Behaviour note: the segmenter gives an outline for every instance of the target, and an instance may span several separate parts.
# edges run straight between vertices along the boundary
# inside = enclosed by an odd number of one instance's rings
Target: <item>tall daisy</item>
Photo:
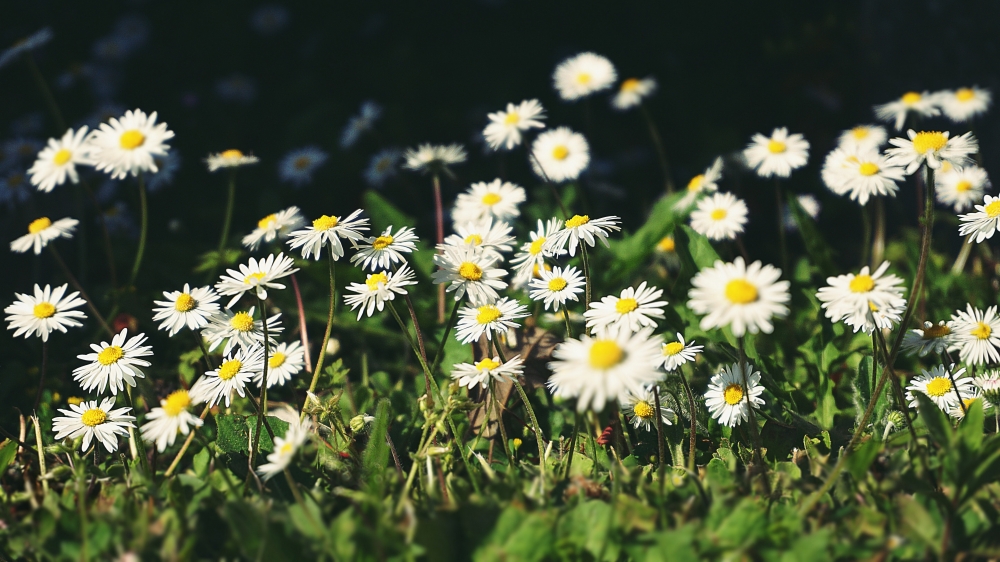
[[[232,393],[236,392],[241,397],[246,397],[246,387],[252,379],[262,374],[264,357],[264,348],[259,345],[249,347],[242,347],[233,354],[226,353],[219,368],[206,372],[204,376],[197,380],[190,390],[191,399],[197,403],[205,403],[211,407],[225,400],[225,406],[229,408]]]
[[[111,118],[108,123],[101,123],[100,128],[91,132],[88,142],[90,156],[96,169],[110,173],[112,179],[121,179],[130,174],[135,177],[144,172],[158,172],[155,156],[165,157],[170,147],[164,142],[174,137],[174,132],[167,129],[166,123],[156,123],[157,111],[148,115],[141,110],[137,109],[126,113],[120,118]]]
[[[598,239],[607,247],[610,247],[607,236],[612,232],[620,230],[620,218],[616,216],[609,216],[595,219],[591,219],[588,215],[575,215],[564,222],[564,228],[553,234],[546,242],[551,252],[560,252],[566,249],[571,257],[575,255],[576,249],[584,243],[591,247],[595,247]]]
[[[966,243],[979,242],[991,238],[996,231],[1000,231],[1000,197],[993,197],[986,194],[982,205],[974,205],[975,211],[964,215],[959,215],[959,235],[968,237]]]
[[[250,154],[245,154],[241,151],[237,149],[230,149],[219,153],[210,154],[205,160],[209,172],[214,172],[220,169],[229,168],[235,168],[250,165],[257,164],[260,159]]]
[[[694,340],[686,341],[681,333],[676,333],[677,340],[669,343],[664,343],[661,350],[661,357],[659,357],[657,363],[663,367],[666,371],[671,372],[676,370],[686,363],[695,361],[698,354],[703,351],[704,346],[698,345],[694,345]]]
[[[821,302],[826,316],[834,322],[843,320],[856,331],[860,330],[870,334],[877,328],[890,330],[899,319],[906,304],[903,294],[902,279],[892,274],[885,275],[890,263],[886,260],[872,273],[867,265],[857,274],[848,274],[827,278],[828,286],[819,289],[816,296]]]
[[[341,217],[324,215],[313,221],[311,225],[291,233],[288,242],[291,249],[301,248],[303,259],[313,257],[319,261],[323,247],[328,245],[332,259],[337,260],[345,254],[341,239],[348,240],[353,244],[365,238],[361,233],[369,230],[368,218],[358,218],[363,211],[359,209],[352,213],[345,219]]]
[[[404,167],[410,170],[424,172],[439,172],[443,170],[447,170],[450,166],[467,161],[467,155],[465,149],[460,144],[442,145],[421,144],[415,149],[407,149],[404,155],[405,162]]]
[[[518,252],[512,259],[510,263],[514,270],[514,277],[511,284],[515,287],[522,287],[530,281],[536,268],[543,270],[545,258],[559,255],[566,252],[551,247],[548,240],[563,228],[563,222],[557,218],[552,218],[543,223],[541,219],[538,220],[536,229],[530,233],[530,241],[523,244]]]
[[[801,134],[789,134],[787,127],[775,128],[770,137],[758,133],[753,136],[751,142],[743,152],[744,157],[749,165],[759,176],[767,178],[774,176],[781,177],[788,177],[794,169],[802,167],[807,163],[810,144]]]
[[[615,109],[622,111],[635,107],[641,104],[644,99],[652,95],[657,90],[657,81],[652,77],[648,77],[643,79],[631,78],[624,80],[621,84],[618,91],[613,97],[611,103]]]
[[[519,354],[505,362],[501,362],[499,357],[485,357],[474,364],[466,363],[454,364],[451,376],[459,385],[471,389],[478,386],[484,389],[488,387],[490,381],[505,382],[516,380],[523,372],[523,361]]]
[[[456,223],[477,222],[492,218],[498,221],[511,221],[520,215],[519,205],[526,200],[525,190],[516,184],[498,179],[491,182],[480,182],[471,184],[468,190],[464,193],[459,194],[451,213],[452,220]]]
[[[943,171],[935,176],[936,189],[935,194],[938,202],[953,207],[955,212],[962,212],[969,209],[984,196],[986,190],[992,187],[985,169],[973,165],[962,168],[951,168],[948,172]]]
[[[415,244],[418,238],[411,227],[401,227],[393,235],[391,224],[378,237],[366,237],[356,245],[357,253],[351,257],[351,263],[356,264],[360,263],[361,269],[370,269],[374,271],[378,269],[389,269],[395,263],[405,263],[406,259],[402,254],[415,252],[416,248]]]
[[[294,341],[290,343],[282,343],[270,350],[268,356],[267,385],[269,389],[276,385],[280,386],[290,381],[292,377],[301,372],[304,366],[306,352],[299,341]],[[263,383],[263,370],[253,378],[258,387]]]
[[[917,354],[920,358],[930,354],[940,355],[946,350],[951,342],[951,329],[944,321],[940,321],[936,324],[925,320],[922,329],[913,329],[906,333],[901,346],[901,350],[911,355]]]
[[[906,398],[910,407],[916,408],[918,403],[914,393],[921,392],[927,396],[942,410],[947,412],[959,403],[959,394],[963,399],[972,395],[974,387],[972,378],[964,376],[965,369],[961,368],[951,374],[943,365],[936,365],[931,371],[921,370],[922,374],[912,378],[911,383],[907,388]]]
[[[742,257],[738,257],[730,264],[717,260],[712,267],[703,269],[692,279],[688,307],[696,313],[706,315],[699,324],[703,330],[729,326],[735,336],[740,337],[747,333],[772,333],[771,317],[784,317],[789,312],[786,304],[790,299],[788,281],[778,281],[782,271],[770,265],[764,265],[758,260],[747,267]]]
[[[100,395],[107,388],[115,395],[124,388],[125,384],[136,387],[135,378],[146,378],[140,367],[149,367],[151,363],[141,358],[153,355],[151,346],[142,345],[148,338],[141,333],[126,340],[128,329],[124,328],[112,338],[111,342],[103,342],[99,345],[94,344],[90,346],[94,353],[78,355],[78,359],[86,361],[85,365],[76,368],[73,372],[73,379],[79,382],[83,390],[89,391],[96,389]]]
[[[557,311],[570,300],[579,302],[579,295],[585,293],[585,278],[579,270],[572,266],[562,268],[557,266],[550,270],[540,269],[538,279],[531,279],[529,285],[529,296],[532,300],[544,302],[545,310],[549,310],[551,305],[553,311]]]
[[[491,304],[486,304],[478,306],[464,307],[458,311],[459,319],[456,326],[456,338],[463,343],[471,343],[479,340],[481,336],[485,334],[488,340],[492,340],[492,336],[495,332],[499,336],[520,325],[516,320],[528,316],[526,307],[513,299],[506,297]]]
[[[638,287],[628,287],[621,292],[619,297],[611,296],[604,296],[600,302],[590,303],[590,308],[583,314],[587,320],[587,327],[595,331],[607,328],[625,329],[636,333],[643,328],[656,328],[656,318],[664,318],[663,308],[669,303],[658,299],[663,295],[663,290],[648,286],[644,280]]]
[[[50,192],[58,185],[64,184],[68,178],[74,184],[78,183],[79,175],[76,169],[76,165],[91,165],[88,148],[84,141],[88,131],[86,125],[76,130],[68,129],[61,139],[50,138],[46,147],[38,153],[36,161],[28,171],[31,184],[37,187],[39,191]]]
[[[698,201],[696,210],[691,213],[690,224],[692,229],[712,240],[735,239],[738,234],[743,232],[747,219],[748,210],[744,201],[729,193],[715,193],[709,197],[705,197]]]
[[[893,123],[895,130],[902,130],[907,117],[912,113],[920,117],[931,117],[941,114],[937,105],[935,96],[926,91],[921,93],[911,91],[906,93],[898,100],[875,106],[874,111],[877,118],[883,121]]]
[[[606,57],[590,52],[584,52],[565,60],[558,65],[553,75],[553,83],[561,98],[568,101],[576,100],[594,93],[611,87],[617,78],[617,73],[613,65]]]
[[[242,245],[255,252],[263,241],[269,243],[279,238],[284,239],[293,231],[298,229],[306,222],[296,205],[267,216],[259,220],[255,229],[249,234],[243,237]]]
[[[621,407],[626,416],[636,429],[643,428],[646,432],[656,431],[656,398],[652,387],[645,387],[638,393],[629,392],[625,400],[621,401]],[[672,425],[675,413],[661,402],[660,409],[660,420],[667,425]]]
[[[483,135],[492,150],[498,150],[503,147],[509,150],[521,143],[522,139],[522,133],[533,128],[544,128],[543,118],[545,119],[544,110],[540,102],[536,99],[523,101],[519,104],[508,103],[505,110],[487,114],[490,122],[483,131]]]
[[[984,311],[967,304],[966,311],[955,311],[947,325],[951,332],[949,350],[958,350],[960,360],[968,365],[980,365],[1000,362],[1000,318],[997,314],[997,306],[991,306]]]
[[[960,88],[956,90],[945,90],[936,94],[936,101],[947,118],[956,123],[963,123],[983,114],[987,111],[992,102],[992,96],[989,90],[974,86]]]
[[[840,165],[825,178],[833,191],[841,195],[848,195],[850,199],[856,201],[861,205],[865,205],[872,196],[894,196],[898,190],[897,182],[904,179],[905,173],[903,168],[895,164],[875,150],[855,152],[843,160]]]
[[[128,407],[114,409],[115,398],[107,397],[100,401],[86,401],[75,405],[71,404],[69,410],[59,409],[63,416],[53,418],[52,429],[56,434],[54,438],[57,442],[67,438],[74,439],[83,436],[81,451],[87,451],[95,439],[102,444],[109,453],[113,453],[118,448],[118,435],[128,435],[128,428],[134,427],[135,416],[128,415],[132,409]]]
[[[187,435],[191,429],[203,426],[203,420],[192,414],[189,410],[192,400],[188,391],[184,389],[178,389],[160,401],[160,406],[154,408],[145,416],[146,422],[140,428],[143,440],[150,443],[155,443],[159,452],[164,452],[166,448],[173,445],[178,434]]]
[[[761,375],[752,364],[747,363],[745,369],[738,363],[726,366],[711,378],[708,389],[705,395],[706,405],[711,416],[722,425],[733,427],[749,420],[749,411],[750,407],[757,409],[766,402],[762,398],[763,388],[760,384]],[[745,377],[747,386],[743,387]]]
[[[45,343],[53,329],[66,333],[68,327],[82,326],[81,320],[87,318],[83,312],[74,309],[86,303],[76,291],[67,295],[67,284],[52,289],[48,283],[43,290],[39,285],[35,283],[33,295],[15,293],[17,301],[4,308],[9,330],[15,330],[14,338],[23,335],[27,338],[33,336],[40,337]]]
[[[275,281],[293,274],[299,269],[293,267],[294,261],[290,258],[280,253],[276,256],[272,254],[259,260],[251,257],[248,264],[239,264],[239,270],[228,269],[219,282],[216,283],[215,288],[221,296],[233,296],[225,308],[231,308],[245,294],[251,293],[261,300],[266,300],[268,295],[267,289],[285,289],[284,285]]]
[[[404,296],[407,292],[404,287],[408,285],[415,285],[414,272],[405,264],[393,273],[388,271],[368,274],[365,283],[352,283],[345,289],[355,294],[345,295],[344,299],[346,304],[353,310],[358,309],[358,321],[364,316],[372,316],[376,308],[381,312],[384,308],[386,302],[394,300],[397,293]]]
[[[210,317],[208,325],[202,330],[202,334],[209,342],[209,351],[212,351],[225,342],[222,353],[227,356],[236,346],[245,348],[260,345],[263,340],[263,322],[253,316],[256,307],[252,307],[247,311],[234,311],[227,309],[222,310]],[[274,346],[274,336],[284,330],[279,321],[281,314],[277,313],[267,319],[269,343]]]
[[[588,166],[590,162],[589,145],[583,135],[573,131],[567,127],[561,127],[539,134],[532,145],[532,169],[538,176],[553,182],[561,182],[569,180],[575,180]]]
[[[894,147],[887,149],[886,153],[889,157],[890,163],[906,167],[906,173],[911,174],[915,172],[924,164],[933,169],[941,168],[943,162],[947,162],[956,167],[960,168],[972,163],[971,155],[977,153],[979,148],[977,139],[969,132],[957,137],[951,137],[949,132],[929,131],[916,132],[910,128],[907,132],[907,139],[897,137],[888,141]]]
[[[166,301],[153,301],[158,306],[153,309],[154,315],[153,320],[160,322],[158,329],[168,331],[168,335],[172,337],[186,326],[192,330],[199,330],[208,325],[210,317],[220,311],[217,302],[219,297],[212,288],[207,286],[191,289],[189,284],[185,284],[181,291],[163,291]]]
[[[504,290],[508,285],[503,279],[507,272],[496,267],[497,256],[488,254],[477,248],[459,247],[446,247],[443,252],[435,255],[433,259],[439,270],[433,274],[432,279],[435,284],[448,284],[446,291],[455,293],[455,300],[459,300],[468,292],[470,304],[477,306],[496,301],[499,297],[498,290]]]
[[[11,251],[18,253],[24,253],[31,249],[37,255],[52,241],[58,238],[72,238],[79,221],[71,218],[64,218],[53,222],[47,217],[41,217],[31,222],[28,227],[28,234],[20,237],[10,243]]]
[[[681,211],[686,210],[700,198],[703,194],[712,193],[718,190],[718,182],[722,176],[723,158],[717,157],[710,166],[704,172],[693,177],[688,182],[685,195],[675,203],[673,209]]]
[[[838,139],[838,148],[850,153],[871,150],[878,150],[884,145],[888,138],[885,128],[877,125],[859,125],[851,129],[842,132]]]

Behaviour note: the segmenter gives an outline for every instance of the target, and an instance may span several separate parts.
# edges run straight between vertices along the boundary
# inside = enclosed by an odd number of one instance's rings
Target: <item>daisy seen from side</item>
[[[910,355],[917,355],[923,358],[929,354],[940,355],[946,350],[951,342],[951,329],[944,321],[940,321],[936,324],[925,320],[922,329],[912,329],[906,333],[900,349]]]
[[[498,256],[498,261],[502,260],[502,253],[510,252],[515,238],[509,234],[512,232],[512,225],[502,221],[495,221],[488,217],[485,221],[478,223],[468,223],[455,225],[455,233],[445,238],[443,244],[438,246],[439,251],[445,247],[465,247],[476,248],[488,254]]]
[[[758,133],[753,136],[751,142],[743,152],[744,157],[749,167],[755,170],[760,177],[769,178],[774,176],[781,177],[789,177],[792,171],[806,165],[808,158],[810,143],[800,134],[789,134],[787,128],[782,127],[774,129],[770,137]]]
[[[264,349],[260,344],[249,347],[242,347],[232,354],[226,353],[219,368],[207,372],[191,387],[190,392],[191,399],[197,403],[204,403],[211,406],[225,402],[226,408],[230,406],[232,393],[237,393],[241,397],[246,397],[246,388],[250,381],[262,373],[264,357]]]
[[[358,265],[363,269],[369,269],[373,271],[380,269],[389,269],[394,264],[407,262],[404,254],[416,251],[416,243],[418,239],[412,227],[401,227],[393,234],[393,226],[389,225],[379,236],[364,238],[356,244],[357,253],[350,258],[351,263]]]
[[[405,161],[404,168],[425,173],[431,172],[436,173],[446,170],[451,166],[465,162],[467,158],[467,154],[463,146],[459,144],[442,145],[422,144],[415,148],[407,149],[403,156]]]
[[[695,361],[697,357],[703,350],[705,346],[695,345],[695,340],[686,341],[681,333],[676,333],[677,340],[672,342],[664,343],[661,349],[661,355],[658,359],[658,364],[662,366],[666,371],[671,372],[676,370],[686,363]]]
[[[284,289],[285,285],[275,282],[294,273],[299,269],[293,267],[295,261],[279,252],[279,255],[270,255],[259,260],[251,257],[247,264],[239,264],[239,270],[228,269],[215,286],[220,296],[233,296],[225,308],[232,308],[244,294],[253,294],[259,300],[266,300],[268,296],[267,289],[279,290]]]
[[[857,275],[852,273],[827,278],[828,286],[820,288],[816,295],[827,317],[834,323],[842,320],[856,331],[861,330],[870,334],[877,328],[890,330],[899,319],[906,304],[903,294],[902,279],[893,274],[886,274],[890,263],[886,260],[872,273],[868,266],[863,267]]]
[[[886,142],[888,137],[887,132],[884,127],[877,125],[870,124],[868,125],[859,125],[851,129],[842,132],[838,139],[838,143],[837,147],[849,153],[871,150],[879,150]]]
[[[324,215],[312,221],[312,224],[303,229],[291,232],[289,236],[288,243],[292,250],[301,248],[303,259],[320,259],[323,248],[328,245],[332,260],[339,260],[344,254],[344,248],[341,240],[347,240],[354,244],[364,239],[362,232],[367,232],[369,228],[369,218],[360,218],[362,210],[358,209],[345,218],[337,216]]]
[[[535,128],[544,128],[543,118],[545,119],[544,110],[540,102],[536,99],[523,101],[519,104],[508,103],[505,110],[487,114],[490,122],[483,131],[483,135],[491,149],[497,150],[504,147],[509,150],[521,144],[523,132]]]
[[[722,176],[723,160],[721,157],[717,157],[709,167],[702,173],[695,176],[690,179],[686,187],[686,191],[684,196],[674,204],[673,209],[681,211],[686,210],[698,200],[703,194],[712,193],[718,190],[718,183]]]
[[[875,106],[874,111],[877,118],[882,121],[893,123],[896,131],[902,130],[907,118],[911,113],[919,117],[931,117],[941,114],[934,96],[926,91],[921,93],[910,91],[901,96],[898,100]]]
[[[622,82],[617,93],[613,96],[611,101],[612,107],[618,110],[623,111],[639,106],[644,99],[652,95],[657,90],[657,81],[652,77],[647,77],[643,79],[633,78],[626,79]]]
[[[458,195],[451,213],[452,220],[456,223],[479,222],[491,218],[498,221],[510,221],[517,218],[520,214],[519,205],[526,200],[525,190],[516,184],[498,179],[491,182],[479,182],[471,184],[467,191]]]
[[[959,215],[959,234],[966,237],[966,243],[979,243],[992,237],[996,231],[1000,231],[1000,197],[985,195],[982,205],[974,205],[975,212]]]
[[[474,364],[466,363],[454,364],[451,376],[459,385],[471,389],[477,386],[486,389],[491,381],[504,382],[515,380],[523,373],[523,361],[519,354],[502,363],[498,357],[485,357]]]
[[[225,308],[210,317],[208,325],[202,329],[202,334],[209,342],[209,351],[213,351],[225,342],[222,353],[227,356],[234,348],[239,347],[245,348],[260,345],[263,340],[263,322],[259,319],[255,319],[254,314],[256,307],[252,306],[246,311],[234,311]],[[281,313],[277,313],[267,319],[269,342],[271,346],[275,344],[274,337],[284,330],[280,323]]]
[[[308,418],[299,422],[297,413],[292,417],[292,419],[284,436],[280,437],[276,436],[274,440],[274,451],[267,456],[267,462],[257,467],[256,471],[265,481],[286,470],[297,452],[308,440],[312,422]]]
[[[368,274],[365,283],[352,283],[345,288],[352,293],[344,296],[345,303],[353,310],[358,309],[358,321],[364,316],[372,317],[376,309],[381,312],[384,308],[386,302],[394,300],[397,294],[404,295],[408,292],[404,287],[408,285],[415,285],[414,274],[406,263],[395,272],[387,271]]]
[[[24,253],[31,249],[36,256],[52,241],[59,238],[72,238],[79,221],[71,218],[63,218],[54,222],[47,217],[40,217],[29,224],[27,234],[16,239],[10,243],[11,250],[16,253]]]
[[[85,141],[89,129],[85,125],[75,131],[70,129],[59,139],[50,138],[45,148],[39,152],[36,161],[27,172],[30,176],[30,182],[42,192],[51,192],[56,186],[64,184],[68,178],[74,184],[79,183],[79,175],[76,169],[76,165],[91,165],[88,147]]]
[[[972,395],[974,386],[972,378],[964,376],[966,370],[961,368],[953,372],[948,372],[954,369],[954,365],[949,369],[942,365],[937,365],[929,371],[921,370],[921,374],[912,378],[909,386],[907,386],[906,399],[911,408],[917,408],[918,403],[914,393],[919,392],[925,394],[942,410],[947,412],[953,407],[958,405],[960,396],[964,399]]]
[[[620,218],[616,216],[609,216],[595,219],[591,219],[588,215],[576,215],[564,221],[564,227],[550,236],[546,242],[552,252],[568,251],[570,257],[575,255],[577,248],[585,244],[591,247],[595,247],[598,239],[609,248],[608,237],[611,232],[620,231]]]
[[[952,121],[958,123],[965,123],[985,113],[989,108],[992,102],[992,96],[990,91],[976,86],[960,88],[956,90],[945,90],[936,94],[936,100],[945,116]]]
[[[206,164],[209,172],[214,172],[221,169],[227,168],[236,168],[249,165],[258,164],[259,158],[250,154],[245,154],[241,151],[237,149],[231,149],[218,153],[210,154],[204,161]]]
[[[536,229],[530,233],[530,242],[523,243],[519,252],[512,258],[510,263],[514,270],[514,277],[511,284],[515,287],[522,287],[529,283],[535,270],[544,270],[545,258],[555,257],[566,252],[551,247],[547,242],[558,232],[563,228],[563,222],[557,218],[551,218],[544,222],[539,218]]]
[[[242,238],[242,244],[252,251],[256,251],[262,242],[269,243],[277,239],[287,238],[291,232],[297,230],[304,224],[305,220],[297,206],[293,206],[259,219],[256,229]]]
[[[975,165],[971,165],[961,168],[952,168],[947,171],[942,171],[934,177],[936,186],[935,195],[938,202],[952,207],[956,213],[966,211],[972,208],[974,204],[982,199],[986,190],[992,187],[985,169]]]
[[[192,429],[203,426],[203,421],[188,410],[192,402],[189,392],[184,389],[178,389],[160,401],[160,405],[152,409],[145,417],[145,422],[140,429],[143,440],[149,443],[155,443],[158,451],[162,453],[168,447],[173,445],[178,434],[187,435]]]

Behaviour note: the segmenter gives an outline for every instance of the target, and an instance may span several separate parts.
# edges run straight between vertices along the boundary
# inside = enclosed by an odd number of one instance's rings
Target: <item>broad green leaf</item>
[[[918,413],[921,420],[923,421],[934,440],[943,447],[949,447],[952,441],[953,431],[951,424],[947,417],[933,401],[922,392],[915,392],[912,394],[916,397],[918,404]]]
[[[363,454],[362,467],[362,480],[372,485],[374,489],[380,489],[389,455],[388,445],[385,438],[391,415],[391,408],[389,399],[383,398],[377,404],[375,416],[367,446]]]
[[[252,437],[257,425],[257,416],[247,416],[235,414],[217,415],[216,420],[218,428],[218,436],[217,443],[221,451],[228,453],[241,453],[248,454],[252,443]],[[287,422],[272,416],[267,416],[268,422],[276,436],[283,436],[287,430],[288,426]],[[273,444],[265,428],[262,426],[259,442],[259,450],[263,452],[269,452],[273,450]]]
[[[17,443],[7,438],[0,446],[0,474],[4,473],[15,457],[17,452],[18,447]]]
[[[795,196],[786,197],[788,206],[795,220],[807,251],[813,263],[817,266],[824,277],[834,275],[837,271],[833,263],[829,244],[825,243],[814,221],[801,206]]]

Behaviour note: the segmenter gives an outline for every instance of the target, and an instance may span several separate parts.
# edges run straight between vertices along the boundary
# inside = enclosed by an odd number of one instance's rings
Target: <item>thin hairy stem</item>
[[[79,293],[86,303],[89,309],[102,328],[111,336],[116,335],[98,310],[94,302],[86,292],[80,283],[72,273],[69,268],[56,249],[53,243],[49,243],[48,247],[56,262],[63,272],[69,282]]]
[[[138,178],[141,217],[140,236],[138,245],[130,277],[129,285],[134,287],[144,256],[148,234],[148,203],[144,175],[140,174]]]
[[[323,339],[320,343],[320,351],[305,400],[307,403],[310,394],[314,392],[317,385],[319,376],[321,372],[326,354],[326,350],[333,324],[336,300],[335,262],[332,253],[328,256],[329,270],[329,289],[330,295],[328,317]],[[300,420],[305,418],[305,401],[300,416]],[[306,347],[306,353],[308,356],[309,351]]]

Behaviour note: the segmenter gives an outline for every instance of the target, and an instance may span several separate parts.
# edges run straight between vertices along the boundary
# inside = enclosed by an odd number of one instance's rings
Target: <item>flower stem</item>
[[[748,378],[749,367],[745,353],[744,342],[744,336],[739,336],[738,341],[739,358],[742,375],[743,398],[747,403],[750,431],[753,442],[755,463],[763,469],[763,463],[760,452],[761,446],[759,431],[757,427],[757,422],[753,404],[750,398],[750,392]]]
[[[168,478],[171,476],[186,452],[194,438],[197,428],[192,426],[181,448],[164,474],[164,478]],[[205,419],[212,406],[206,405],[200,416],[201,421]]]
[[[313,371],[312,378],[307,392],[306,401],[307,403],[309,394],[313,393],[316,387],[323,365],[326,353],[327,344],[329,340],[334,318],[336,299],[335,261],[331,253],[328,257],[329,268],[330,294],[328,317],[323,339],[320,344],[320,350],[315,369]],[[305,418],[305,402],[300,416],[300,420]],[[308,347],[305,354],[309,353]]]
[[[432,373],[436,372],[442,360],[443,360],[445,347],[451,332],[452,328],[456,323],[457,316],[461,302],[461,298],[455,301],[449,320],[447,323],[434,360],[431,367]]]
[[[231,222],[234,208],[236,191],[236,173],[234,168],[229,175],[227,202],[223,225],[216,257],[217,259],[215,266],[211,271],[209,278],[210,280],[214,276],[223,259],[223,252],[225,251],[231,226]]]
[[[129,429],[129,437],[135,445],[141,469],[147,477],[151,476],[150,469],[148,462],[144,443],[141,437],[136,437],[135,433],[131,427]],[[132,386],[126,385],[126,390],[125,395],[128,406],[132,409],[132,413],[135,414],[135,408],[132,397]]]
[[[539,468],[544,479],[545,472],[545,447],[541,429],[532,406],[523,387],[519,382],[516,377],[512,377],[512,381],[519,394],[531,421],[535,435],[536,443],[539,453]],[[495,344],[495,348],[503,364],[507,362],[505,355],[501,348],[501,344],[498,340]]]
[[[953,265],[951,272],[952,275],[960,275],[964,270],[965,266],[974,244],[971,235],[963,244],[960,252]]]
[[[585,310],[589,307],[591,302],[592,282],[588,251],[585,243],[581,239],[580,244],[583,268],[585,276],[585,297],[586,301],[584,306]]]
[[[683,366],[679,366],[678,371],[687,397],[689,401],[690,432],[689,457],[688,466],[691,471],[695,471],[696,437],[697,426],[696,417],[696,404],[694,396],[688,381],[683,372]]]
[[[566,339],[573,338],[574,336],[572,328],[570,322],[569,317],[569,313],[568,308],[564,307],[563,310],[563,318],[565,323],[566,333]]]
[[[664,178],[664,184],[668,195],[674,192],[674,186],[669,169],[669,165],[664,147],[660,135],[650,114],[645,104],[640,103],[639,108],[647,125],[650,136],[655,149]]]
[[[304,358],[305,368],[306,372],[312,372],[312,364],[309,349],[309,343],[306,320],[303,301],[301,293],[295,274],[292,274],[290,277],[296,300],[298,315],[301,343],[305,351]]]
[[[871,252],[871,268],[876,268],[880,265],[884,258],[886,235],[886,218],[883,198],[879,197],[874,197],[874,235]]]
[[[44,494],[47,495],[49,490],[49,485],[48,481],[45,477],[47,473],[40,424],[37,414],[33,417],[34,423],[34,429],[36,445],[36,450],[39,462],[39,476]]]
[[[52,243],[47,246],[49,248],[55,260],[72,286],[79,292],[81,297],[85,300],[89,309],[101,326],[110,336],[115,336],[114,332],[100,313],[93,301],[88,295],[82,286],[72,273],[65,262]]]
[[[31,52],[27,51],[25,55],[25,59],[30,72],[43,98],[57,128],[60,136],[66,131],[67,125],[51,91],[46,82]]]
[[[784,207],[782,190],[779,178],[775,177],[775,189],[776,205],[780,252],[781,256],[782,270],[788,274],[788,269],[789,265],[785,230],[784,225]]]
[[[443,211],[440,178],[438,174],[434,173],[432,177],[434,203],[435,207],[435,222],[436,244],[439,245],[443,243]],[[444,284],[440,284],[438,288],[437,315],[437,319],[439,324],[445,321],[445,288]]]
[[[410,335],[408,329],[391,301],[387,301],[389,310],[397,321],[404,336],[418,360],[423,370],[425,379],[425,394],[427,397],[429,407],[433,408],[434,397],[437,393],[438,389],[428,364]]]
[[[665,448],[663,428],[661,412],[661,405],[659,391],[659,386],[655,385],[653,389],[654,390],[655,410],[657,435],[658,449],[658,458],[659,466],[662,467],[665,465]]]
[[[134,286],[141,266],[146,246],[148,230],[148,209],[147,196],[144,175],[140,174],[138,179],[139,185],[139,190],[141,217],[140,236],[139,243],[135,257],[130,278],[130,286]]]
[[[267,373],[268,367],[269,339],[267,313],[264,300],[257,296],[262,321],[264,358],[262,366],[262,374],[259,406],[258,411],[258,418],[254,438],[254,443],[250,453],[251,458],[250,463],[253,467],[253,458],[255,454],[259,457],[259,446],[260,434],[267,408]]]
[[[47,366],[48,346],[47,341],[43,341],[42,346],[42,357],[40,375],[33,408],[32,410],[37,417],[38,408],[40,403],[40,399],[44,388]]]

